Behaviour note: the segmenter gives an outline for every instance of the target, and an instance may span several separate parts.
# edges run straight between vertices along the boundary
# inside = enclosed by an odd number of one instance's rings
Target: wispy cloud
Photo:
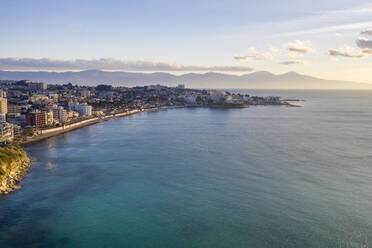
[[[229,33],[226,38],[231,39],[231,37],[243,39],[242,38],[248,39],[252,37],[252,33],[266,39],[275,38],[294,37],[298,39],[302,36],[306,36],[316,34],[321,34],[338,33],[343,34],[343,31],[350,31],[354,30],[358,31],[372,27],[372,22],[371,18],[372,14],[372,4],[365,4],[351,8],[336,10],[316,12],[307,11],[306,14],[290,19],[285,18],[284,20],[274,22],[270,21],[263,23],[258,27],[256,23],[250,24],[244,26],[236,27],[234,34]]]
[[[307,40],[305,41],[297,40],[294,42],[290,42],[286,44],[287,49],[289,52],[289,56],[291,57],[302,56],[304,55],[315,51],[311,46],[311,42]]]
[[[280,54],[280,50],[276,48],[271,45],[268,46],[268,51],[264,52],[261,52],[257,51],[256,47],[249,47],[246,52],[245,55],[239,55],[232,57],[236,60],[249,60],[247,59],[256,60],[270,60],[274,57],[273,56]]]
[[[301,31],[297,31],[278,34],[273,36],[276,37],[284,37],[305,35],[309,35],[323,33],[328,33],[342,31],[352,30],[361,29],[370,26],[372,26],[372,22],[370,21],[366,21],[368,22],[358,22],[345,24],[337,25],[332,25],[315,28],[306,29]]]
[[[316,12],[302,17],[272,24],[271,26],[275,26],[278,28],[283,27],[284,31],[273,35],[276,37],[295,36],[327,33],[359,29],[367,29],[372,26],[371,16],[372,14],[372,4],[369,3],[345,9],[324,11],[316,13]]]
[[[234,56],[234,59],[237,60],[246,60],[250,59],[255,60],[269,60],[271,59],[271,55],[266,53],[262,54],[250,54],[242,56]]]
[[[304,65],[304,62],[300,61],[282,61],[284,62],[280,62],[280,64],[285,65]]]
[[[247,50],[246,54],[241,56],[234,56],[233,58],[236,60],[246,60],[250,59],[255,60],[268,60],[272,59],[272,57],[271,53],[267,52],[263,52],[263,53],[258,52],[256,48],[254,47],[249,47]]]
[[[181,64],[160,62],[144,61],[129,61],[121,59],[111,58],[91,59],[93,60],[79,59],[66,60],[46,58],[37,59],[33,58],[0,58],[0,69],[9,69],[13,70],[15,69],[60,70],[81,70],[94,69],[109,70],[132,71],[219,71],[242,72],[254,71],[254,68],[246,66],[207,66],[185,65]]]
[[[355,51],[353,48],[347,47],[346,48],[332,49],[331,48],[328,52],[330,56],[337,56],[349,58],[361,58],[365,57],[365,54],[356,52]]]

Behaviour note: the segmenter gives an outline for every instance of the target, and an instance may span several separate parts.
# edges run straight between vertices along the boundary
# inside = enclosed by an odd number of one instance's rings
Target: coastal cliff
[[[17,183],[22,180],[28,171],[32,162],[32,161],[25,151],[21,147],[12,145],[10,146],[1,146],[0,149],[0,194],[6,194],[20,188],[20,187]]]

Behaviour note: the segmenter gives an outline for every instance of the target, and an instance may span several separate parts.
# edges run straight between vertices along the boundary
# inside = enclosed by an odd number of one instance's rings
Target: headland
[[[6,145],[0,147],[0,194],[7,194],[21,187],[18,184],[23,178],[27,173],[31,165],[32,160],[22,148],[18,146],[12,145]]]

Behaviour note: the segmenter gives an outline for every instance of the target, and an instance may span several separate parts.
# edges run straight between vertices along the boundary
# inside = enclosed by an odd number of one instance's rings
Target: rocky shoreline
[[[17,146],[4,146],[0,148],[0,194],[7,194],[11,192],[22,187],[18,183],[22,180],[29,170],[32,163],[32,160],[22,148]]]

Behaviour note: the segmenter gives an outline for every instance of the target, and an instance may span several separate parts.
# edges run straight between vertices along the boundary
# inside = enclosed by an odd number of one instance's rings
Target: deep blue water
[[[245,109],[174,109],[142,114],[109,121],[74,131],[25,148],[36,161],[21,184],[23,188],[7,196],[0,196],[0,248],[107,247],[158,247],[162,248],[199,247],[372,247],[372,91],[255,91],[255,95],[280,95],[306,99],[301,108],[291,108],[279,106],[253,107]]]

